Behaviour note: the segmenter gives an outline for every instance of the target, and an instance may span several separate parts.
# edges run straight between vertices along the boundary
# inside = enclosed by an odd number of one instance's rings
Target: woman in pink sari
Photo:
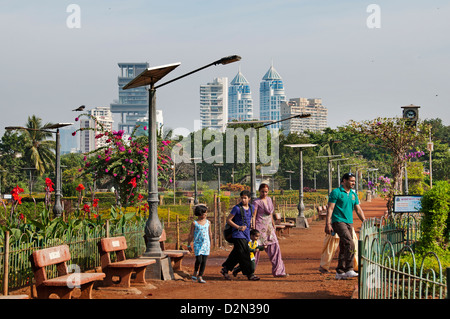
[[[264,246],[266,252],[272,264],[272,273],[274,277],[283,277],[287,276],[282,258],[278,240],[276,234],[274,221],[273,217],[274,209],[273,203],[271,199],[268,195],[269,187],[267,184],[262,183],[259,188],[260,197],[255,199],[252,203],[255,208],[252,219],[252,228],[259,230],[260,234],[259,243]],[[260,253],[259,251],[255,253],[255,265],[257,265],[260,257]]]

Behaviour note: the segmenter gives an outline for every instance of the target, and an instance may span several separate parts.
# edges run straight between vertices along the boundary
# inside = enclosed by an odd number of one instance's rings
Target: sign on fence
[[[421,202],[422,196],[418,195],[394,195],[394,199],[393,212],[396,213],[416,213],[421,211]]]

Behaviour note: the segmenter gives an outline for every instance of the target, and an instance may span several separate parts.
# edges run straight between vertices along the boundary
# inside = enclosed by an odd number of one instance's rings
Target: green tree
[[[47,171],[54,170],[55,164],[55,146],[56,144],[54,140],[50,140],[49,138],[53,138],[52,133],[47,131],[43,131],[46,127],[52,125],[49,123],[42,125],[42,120],[34,115],[30,116],[28,119],[26,125],[27,130],[22,130],[21,133],[24,139],[25,157],[30,166],[35,168],[39,175],[42,176]]]
[[[402,184],[403,168],[405,167],[407,159],[407,153],[418,145],[423,145],[428,136],[429,126],[420,121],[416,125],[408,125],[406,120],[402,118],[378,118],[373,120],[359,122],[351,121],[347,127],[350,132],[365,138],[370,143],[373,141],[380,142],[380,145],[387,151],[391,153],[392,159],[392,165],[393,187],[389,195],[388,205],[388,209],[390,208],[392,199],[394,194],[402,193],[403,189]]]
[[[20,169],[26,165],[23,156],[25,151],[23,137],[15,131],[6,131],[2,137],[0,144],[0,171],[1,187],[0,192],[8,192],[21,181],[25,180],[25,171]]]

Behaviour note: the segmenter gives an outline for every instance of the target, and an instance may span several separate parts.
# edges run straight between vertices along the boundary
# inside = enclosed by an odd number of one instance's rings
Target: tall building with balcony
[[[221,78],[216,78],[210,83],[200,86],[200,114],[201,128],[208,128],[224,132],[226,128],[228,119],[228,77],[223,77]]]
[[[147,116],[148,110],[148,92],[146,86],[124,90],[121,88],[150,66],[148,63],[118,63],[120,71],[118,78],[118,100],[116,100],[110,104],[111,112],[115,114],[120,114],[120,121],[118,124],[118,129],[123,130],[129,134],[133,131],[137,120]]]
[[[110,107],[96,107],[96,108],[89,110],[90,114],[97,119],[97,123],[91,118],[84,118],[80,119],[80,128],[85,128],[80,133],[80,146],[81,152],[85,153],[90,152],[98,148],[105,146],[107,137],[96,139],[95,136],[105,131],[113,131],[113,123],[114,123],[110,109]]]
[[[250,86],[247,80],[239,70],[237,75],[233,79],[230,83],[228,94],[228,121],[232,121],[235,120],[240,121],[244,121],[253,119],[253,100],[251,94]]]
[[[271,66],[262,79],[260,83],[260,120],[273,120],[277,121],[281,119],[280,112],[280,106],[282,102],[286,101],[286,97],[283,82],[281,77],[272,64]],[[273,130],[280,129],[281,127],[280,123],[277,123],[269,126],[269,128]]]
[[[311,131],[321,131],[327,127],[327,117],[328,111],[326,107],[322,105],[322,99],[318,98],[292,98],[287,101],[282,102],[280,107],[281,119],[285,119],[300,114],[311,114],[311,116],[307,118],[295,118],[281,122],[281,128],[284,134],[286,135],[290,133],[301,133],[308,130]]]

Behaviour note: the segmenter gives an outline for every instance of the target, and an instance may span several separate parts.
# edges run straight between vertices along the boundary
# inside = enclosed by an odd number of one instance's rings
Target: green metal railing
[[[358,295],[360,299],[443,299],[449,297],[448,282],[450,268],[447,268],[445,277],[439,258],[433,251],[424,255],[420,264],[417,262],[413,247],[420,235],[420,215],[399,215],[394,218],[386,219],[370,219],[365,221],[361,228],[358,248],[360,269],[358,281]]]
[[[0,280],[3,284],[3,293],[7,293],[8,289],[22,288],[31,285],[33,277],[29,257],[33,251],[59,245],[68,244],[72,258],[68,263],[69,270],[84,272],[101,266],[97,245],[101,238],[106,237],[125,236],[127,241],[128,248],[126,252],[127,258],[133,258],[141,255],[145,250],[144,231],[145,221],[140,222],[129,222],[124,226],[118,227],[102,225],[74,232],[65,232],[57,238],[44,238],[38,237],[34,234],[28,235],[22,234],[20,238],[9,237],[0,248]],[[47,267],[47,274],[48,278],[53,278],[57,276],[56,267]],[[9,257],[5,261],[5,255]],[[111,256],[114,260],[115,255]],[[107,229],[109,233],[107,236]]]

